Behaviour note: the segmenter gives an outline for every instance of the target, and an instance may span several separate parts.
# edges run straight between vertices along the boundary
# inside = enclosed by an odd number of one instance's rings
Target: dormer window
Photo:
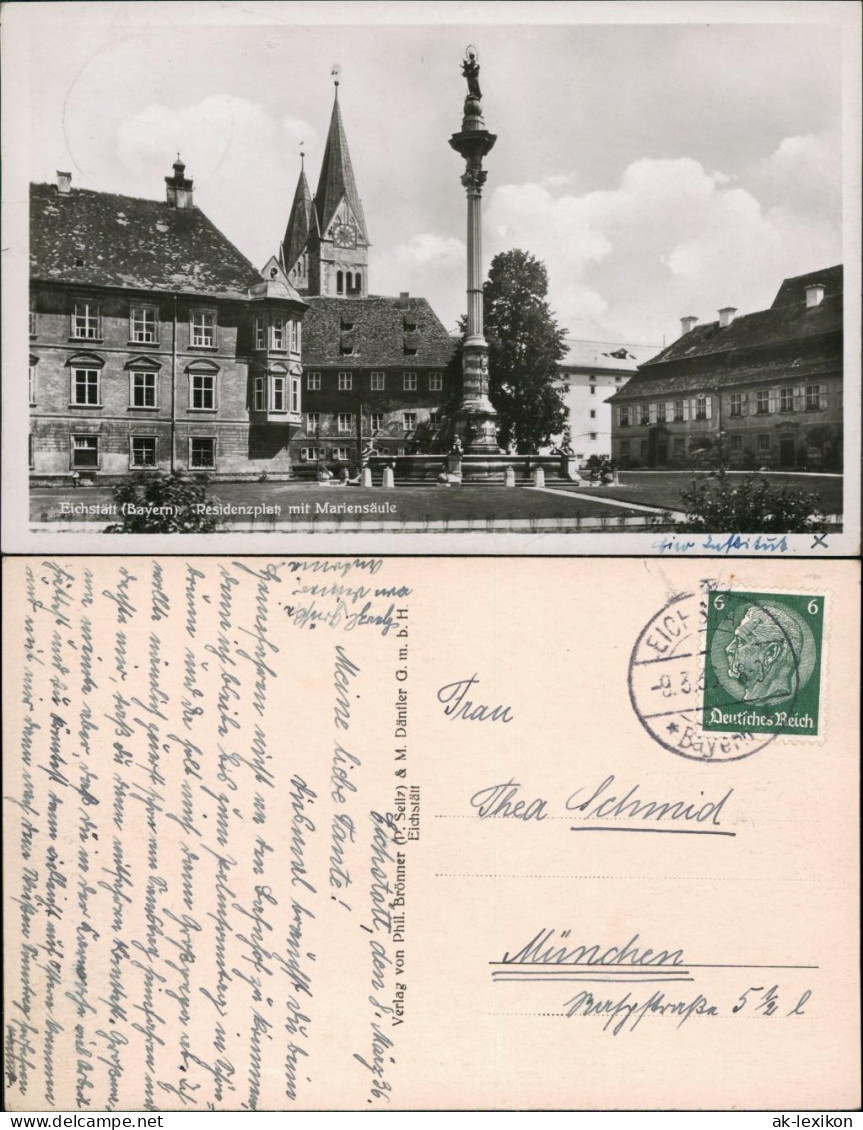
[[[824,298],[825,288],[823,283],[816,282],[805,286],[806,302],[807,308],[812,308],[820,305]]]

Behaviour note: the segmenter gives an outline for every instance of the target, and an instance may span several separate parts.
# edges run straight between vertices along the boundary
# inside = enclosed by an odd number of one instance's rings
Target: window
[[[591,432],[587,435],[590,442],[596,442],[599,434],[595,432]]]
[[[805,407],[807,411],[817,410],[822,408],[826,408],[826,389],[820,385],[807,385],[805,388]]]
[[[72,324],[72,336],[76,338],[93,339],[99,338],[99,306],[89,301],[80,301],[75,303]]]
[[[353,429],[353,415],[349,413],[339,413],[337,419],[337,427],[339,434],[350,434]]]
[[[762,415],[769,414],[770,410],[770,394],[768,390],[758,390],[756,393],[756,414]]]
[[[286,394],[286,377],[282,375],[273,375],[271,378],[271,412],[285,412],[287,409]]]
[[[193,469],[213,469],[215,465],[215,437],[191,437],[189,441],[189,466]]]
[[[371,382],[370,386],[372,391],[382,391],[385,387],[385,376],[384,372],[378,371],[373,371],[371,374]]]
[[[443,384],[443,375],[440,373],[429,373],[429,391],[441,391]]]
[[[28,464],[30,470],[34,469],[34,443],[32,433],[28,437]]]
[[[417,387],[417,373],[404,372],[403,377],[403,389],[407,391],[414,391]]]
[[[675,422],[682,422],[685,416],[684,409],[684,400],[676,400],[674,403],[674,413],[673,418]]]
[[[261,375],[254,378],[253,407],[255,411],[264,411],[266,407],[265,390],[265,380]]]
[[[440,409],[431,409],[429,413],[429,423],[435,426],[439,424],[441,420],[441,413]]]
[[[266,319],[258,316],[255,320],[255,350],[262,350],[266,348]]]
[[[414,412],[403,412],[403,426],[405,431],[412,431],[416,429],[417,423],[417,414]]]
[[[730,444],[732,453],[738,454],[743,452],[743,436],[738,434],[730,436]]]
[[[309,372],[307,375],[307,390],[320,390],[321,386],[321,376],[320,372]]]
[[[640,405],[640,419],[639,421],[641,425],[648,425],[650,422],[650,417],[649,404],[645,403]]]
[[[757,435],[756,440],[756,445],[758,453],[769,453],[771,449],[771,435],[768,433],[762,433]]]
[[[152,371],[132,371],[131,376],[131,387],[130,406],[134,408],[157,408],[157,373]]]
[[[36,310],[30,309],[29,314],[29,334],[32,338],[37,335],[37,315]]]
[[[99,435],[72,435],[71,464],[73,469],[86,469],[99,468]]]
[[[675,457],[681,457],[685,455],[686,449],[686,440],[682,437],[676,437],[673,442],[673,452]]]
[[[155,468],[157,464],[157,440],[155,436],[143,436],[133,435],[130,440],[130,468]]]
[[[630,426],[631,419],[630,418],[630,407],[627,405],[622,405],[619,409],[619,422],[621,427],[626,427]]]
[[[342,461],[348,461],[348,447],[334,447],[332,450],[332,456],[333,460]]]
[[[338,372],[338,387],[339,391],[348,391],[352,389],[352,373],[348,372]]]
[[[597,379],[595,375],[590,375],[588,380],[592,383],[596,382],[596,378]]]
[[[319,449],[316,447],[304,447],[300,449],[300,457],[301,461],[317,461],[319,457]]]
[[[630,444],[629,440],[621,440],[619,450],[621,459],[628,459],[630,454]]]
[[[294,413],[299,413],[301,404],[301,384],[299,376],[292,376],[290,385],[291,391],[291,399],[290,410]]]
[[[793,412],[794,408],[794,390],[793,386],[785,386],[780,388],[779,393],[779,408],[780,412]]]
[[[695,420],[707,420],[707,397],[703,395],[700,396],[696,397],[696,403]]]
[[[274,318],[271,325],[271,348],[274,350],[285,350],[285,326],[283,318]]]
[[[596,416],[596,410],[591,409],[593,410],[590,410],[590,418],[595,420]]]
[[[370,426],[373,432],[380,431],[383,427],[383,413],[372,413],[370,416]]]
[[[314,435],[320,429],[320,413],[314,412],[306,414],[306,425],[305,430],[307,434]]]
[[[100,393],[99,370],[87,368],[72,368],[72,403],[76,405],[83,405],[98,406],[100,402]]]
[[[729,408],[730,416],[735,417],[739,417],[743,415],[744,401],[744,397],[742,393],[731,393],[729,400]]]
[[[139,305],[134,305],[131,309],[131,340],[136,343],[155,343],[157,339],[156,332],[156,311],[154,307]]]
[[[591,395],[595,395],[596,391],[596,389],[595,385],[591,385],[590,389],[590,393]]]
[[[664,423],[666,420],[666,402],[659,402],[657,406],[657,410],[656,417],[657,421]]]
[[[201,410],[215,410],[215,375],[207,373],[191,373],[190,378],[190,408]]]
[[[215,313],[211,311],[193,311],[191,317],[191,346],[196,347],[215,347]]]
[[[31,358],[28,369],[28,388],[29,404],[33,406],[36,402],[36,361]]]

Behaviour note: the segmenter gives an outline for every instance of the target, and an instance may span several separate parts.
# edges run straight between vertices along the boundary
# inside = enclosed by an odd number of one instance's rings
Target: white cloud
[[[552,192],[547,182],[500,186],[490,197],[486,218],[490,255],[518,246],[542,258],[549,270],[551,306],[573,336],[607,335],[659,344],[663,334],[675,336],[680,315],[694,311],[704,320],[715,320],[717,307],[730,303],[744,312],[768,305],[783,278],[837,262],[840,245],[838,199],[823,182],[838,177],[830,159],[830,143],[824,138],[788,138],[747,177],[730,176],[721,171],[710,172],[691,158],[663,159],[642,158],[628,165],[615,188],[581,194]]]

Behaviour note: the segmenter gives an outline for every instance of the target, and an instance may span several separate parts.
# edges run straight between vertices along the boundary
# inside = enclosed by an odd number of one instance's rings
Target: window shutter
[[[805,406],[805,385],[796,385],[794,388],[794,407],[795,411],[802,411]]]
[[[666,422],[673,421],[674,417],[674,402],[669,400],[666,404]]]
[[[819,407],[825,410],[828,406],[827,385],[819,385]]]
[[[750,406],[749,393],[744,391],[742,394],[742,404],[741,411],[743,416],[749,415],[749,404]]]
[[[777,412],[778,408],[778,401],[779,395],[777,389],[769,389],[769,412],[772,414]]]
[[[706,419],[709,420],[711,419],[712,411],[712,398],[710,395],[706,395]]]
[[[683,419],[686,423],[690,418],[690,401],[685,399],[682,401],[683,409]]]
[[[616,415],[615,417],[617,425],[620,426],[622,417],[622,409],[619,405],[616,409]]]
[[[690,406],[690,419],[694,421],[697,417],[697,402],[695,398],[694,398],[689,402]]]
[[[649,406],[649,420],[650,424],[655,424],[657,421],[657,405],[655,402],[651,402]]]

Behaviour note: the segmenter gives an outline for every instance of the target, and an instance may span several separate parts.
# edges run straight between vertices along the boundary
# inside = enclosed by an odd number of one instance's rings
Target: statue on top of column
[[[478,78],[480,69],[477,50],[473,45],[469,45],[466,50],[465,56],[462,65],[462,72],[467,81],[469,97],[481,99],[482,95]]]

